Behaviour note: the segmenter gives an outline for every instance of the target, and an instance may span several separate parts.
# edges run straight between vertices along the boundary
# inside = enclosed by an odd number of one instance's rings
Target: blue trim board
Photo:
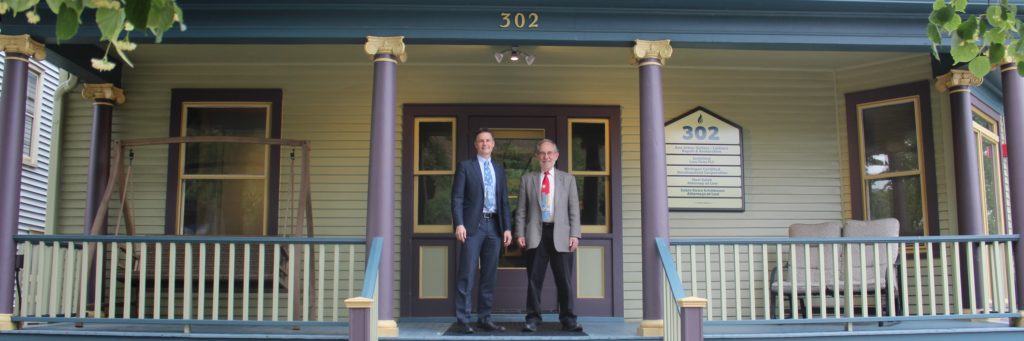
[[[671,256],[671,252],[665,238],[656,238],[655,241],[660,260],[671,290],[674,297],[674,301],[685,298],[685,290],[683,285],[679,278],[676,266]]]
[[[141,236],[109,235],[17,235],[13,237],[16,242],[46,243],[59,242],[122,242],[145,243],[224,243],[247,244],[331,244],[354,245],[360,245],[366,242],[366,237],[293,237],[253,236],[245,237],[223,236],[206,236],[150,235]]]
[[[348,326],[348,322],[322,321],[291,321],[251,320],[208,320],[186,319],[164,320],[166,319],[139,319],[117,318],[69,318],[47,317],[27,317],[13,316],[11,321],[20,322],[34,322],[57,323],[67,322],[84,323],[148,324],[151,325],[211,325],[234,326],[309,326],[319,325],[340,326]]]
[[[818,318],[814,319],[796,319],[774,320],[704,320],[704,325],[796,325],[813,324],[836,323],[890,322],[919,321],[940,321],[995,318],[1006,318],[1019,317],[1020,315],[1016,313],[993,313],[989,314],[962,314],[940,315],[912,316],[893,316],[871,317]]]
[[[372,298],[378,282],[379,272],[383,242],[383,237],[374,237],[371,243],[370,249],[367,256],[366,267],[364,274],[364,280],[361,293],[361,297]]]
[[[946,236],[906,237],[880,237],[874,238],[852,237],[828,238],[801,238],[779,237],[744,238],[679,238],[671,240],[670,245],[737,245],[760,244],[812,244],[823,243],[834,244],[879,243],[926,243],[949,242],[1014,242],[1020,240],[1020,235],[948,235]]]

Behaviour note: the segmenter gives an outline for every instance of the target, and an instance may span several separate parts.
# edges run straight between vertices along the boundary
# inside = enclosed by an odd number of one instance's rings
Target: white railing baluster
[[[916,299],[916,312],[919,316],[924,314],[923,305],[923,288],[921,272],[920,265],[921,267],[920,252],[920,246],[918,242],[913,243],[914,257],[915,285]]]
[[[192,283],[195,270],[193,267],[193,247],[192,243],[184,243],[184,267],[183,271],[185,276],[183,292],[183,306],[182,319],[192,319],[193,305],[193,285]]]
[[[153,271],[154,279],[154,292],[153,305],[154,303],[153,316],[154,319],[160,319],[161,307],[162,284],[163,262],[163,244],[158,242],[159,243],[154,243],[155,251],[154,267]]]
[[[880,244],[878,243],[873,243],[872,246],[873,263],[874,267],[873,272],[875,283],[874,282],[875,302],[875,317],[882,317],[882,285],[882,278],[881,268],[883,263],[881,263],[879,250]]]
[[[797,271],[796,252],[796,244],[790,244],[789,253],[792,264],[790,264],[790,301],[791,317],[794,319],[799,319],[798,308],[798,294],[797,289],[799,284],[797,278],[798,269]]]
[[[176,275],[177,267],[177,243],[171,242],[168,259],[169,267],[168,283],[167,316],[168,319],[175,319],[176,301],[175,297],[176,295],[176,283],[177,273]]]
[[[961,272],[960,243],[961,242],[953,242],[953,258],[954,256],[953,265],[954,273],[953,277],[955,297],[956,314],[962,314],[964,309],[963,302],[963,292]]]
[[[716,247],[718,251],[718,256],[717,263],[720,266],[718,270],[719,278],[718,287],[721,294],[721,320],[728,320],[728,304],[727,302],[728,290],[726,282],[726,269],[724,269],[726,262],[724,251],[725,247],[724,245],[718,245]]]
[[[297,273],[295,270],[295,265],[299,260],[295,251],[295,244],[288,244],[288,283],[286,283],[288,291],[286,299],[287,309],[286,316],[288,320],[294,320],[295,294],[298,289],[295,284],[299,282],[295,280]],[[279,314],[275,313],[278,311],[277,298],[277,283],[275,280],[275,285],[274,320],[276,321]],[[275,247],[275,250],[279,250],[281,247]],[[278,259],[275,254],[275,263]],[[278,271],[274,270],[276,274]],[[274,279],[278,278],[276,275]]]
[[[764,314],[763,318],[767,320],[771,318],[771,302],[770,285],[771,285],[769,276],[768,255],[768,244],[762,244],[761,247],[762,275],[762,288],[763,306]]]
[[[87,317],[87,303],[88,291],[89,265],[91,260],[88,255],[89,255],[92,248],[90,243],[82,243],[81,262],[78,279],[79,290],[78,299],[78,317],[83,318]]]
[[[844,275],[846,291],[846,303],[845,305],[848,317],[854,317],[855,314],[853,288],[854,283],[853,278],[853,247],[851,243],[844,244],[846,257],[844,257],[846,270]]]
[[[820,305],[819,312],[821,318],[828,318],[827,309],[826,280],[825,282],[826,275],[824,270],[825,268],[825,243],[818,243],[818,266],[817,268],[819,276],[818,281],[818,293],[820,300]]]
[[[947,252],[947,242],[942,242],[939,247],[940,252],[941,281],[943,304],[943,312],[945,316],[950,314],[949,290]]]
[[[250,283],[252,279],[251,275],[252,261],[251,262],[252,254],[251,244],[247,243],[244,245],[243,282],[242,313],[242,321],[249,321],[250,311]],[[260,248],[260,256],[258,257],[260,260],[258,265],[261,270],[263,265],[262,256],[262,248]],[[262,298],[257,298],[260,307],[262,307]],[[262,282],[261,275],[258,284]]]
[[[108,313],[110,314],[109,318],[114,318],[116,314],[116,306],[117,298],[116,291],[117,277],[119,262],[118,258],[119,247],[117,242],[111,242],[110,247],[110,256],[109,267],[110,271],[108,297]]]
[[[128,242],[125,244],[124,279],[123,302],[123,319],[131,319],[131,304],[133,272],[134,243]]]
[[[271,321],[277,321],[280,310],[279,307],[280,300],[279,296],[280,280],[281,267],[280,260],[281,255],[280,253],[282,245],[272,245],[273,251],[272,285],[272,300]],[[293,264],[294,256],[294,252],[289,252],[289,265]],[[289,271],[288,276],[289,279],[294,276],[294,271]],[[263,314],[264,312],[261,307],[259,314]],[[261,274],[261,280],[264,278]],[[293,265],[291,269],[294,270]]]
[[[778,319],[785,319],[785,309],[784,292],[785,288],[783,279],[785,278],[783,271],[784,267],[783,267],[782,244],[776,244],[776,279],[777,287],[776,294],[777,292],[776,298]]]
[[[302,317],[303,321],[308,321],[308,313],[310,309],[310,298],[309,294],[312,290],[310,286],[311,281],[310,277],[312,273],[311,264],[311,244],[303,244],[304,251],[303,280],[302,288],[303,296],[302,300],[303,304],[303,315]]]
[[[755,265],[753,255],[754,244],[749,244],[746,249],[747,251],[747,259],[749,288],[749,301],[750,307],[749,312],[751,320],[757,320],[756,311],[757,309],[756,304],[755,273]]]
[[[104,270],[103,259],[105,258],[104,253],[104,243],[98,242],[96,245],[94,279],[94,295],[93,297],[94,317],[98,318],[102,318],[102,278],[105,273]]]
[[[333,245],[334,253],[333,271],[332,296],[332,304],[331,308],[333,321],[339,321],[338,312],[342,309],[339,305],[339,299],[340,291],[339,293],[340,277],[340,265],[341,261],[340,256],[340,249],[341,245]]]
[[[265,312],[264,307],[264,289],[266,285],[265,281],[266,257],[266,249],[265,251],[266,244],[259,244],[258,265],[257,271],[258,275],[257,284],[257,309],[255,313],[258,321],[263,321]],[[274,281],[272,282],[274,286],[273,290],[275,294],[273,295],[276,303],[276,290],[278,274],[278,266],[275,265],[273,273]],[[275,264],[278,264],[275,258]],[[275,250],[278,250],[275,245]]]
[[[228,287],[227,300],[227,312],[226,316],[227,320],[234,320],[234,310],[235,304],[234,302],[236,277],[235,276],[236,268],[235,270],[236,262],[236,244],[234,243],[229,244],[228,263],[228,274],[227,283]],[[247,267],[250,261],[247,253],[243,265]],[[248,277],[247,275],[242,279],[246,282],[248,282]],[[247,293],[244,299],[248,300]]]
[[[197,299],[196,303],[197,307],[196,320],[203,320],[205,315],[205,310],[206,274],[207,270],[206,259],[206,243],[199,243],[199,264],[197,268],[199,278],[198,279],[198,284],[199,286],[197,294]]]
[[[325,245],[319,243],[317,257],[319,264],[317,273],[318,287],[317,304],[316,302],[317,312],[316,319],[321,321],[325,320],[324,312],[323,311],[325,303],[324,302],[325,280],[326,274],[324,273],[326,264],[325,263],[326,256],[325,253]]]
[[[859,269],[861,277],[860,278],[861,307],[861,317],[868,317],[868,296],[870,292],[867,284],[867,261],[866,257],[867,251],[867,245],[864,243],[859,243],[858,254],[859,252],[860,265]]]
[[[212,303],[211,320],[219,320],[220,313],[219,309],[220,305],[220,294],[221,270],[222,258],[221,254],[222,250],[222,243],[219,242],[214,244],[214,250],[213,271],[212,280],[213,284],[212,297]]]
[[[33,261],[35,263],[34,250],[35,246],[29,242],[23,242],[20,247],[23,257],[24,267],[18,277],[23,279],[24,283],[19,283],[19,287],[23,294],[18,304],[18,309],[21,316],[32,316],[31,308],[34,304],[35,296],[32,290],[36,287],[33,282],[35,281]]]
[[[144,243],[140,243],[139,262],[139,272],[138,270],[139,278],[138,305],[137,318],[145,318],[146,306],[148,267],[148,243],[142,242]]]
[[[64,258],[60,256],[61,247],[59,242],[52,242],[51,251],[51,269],[49,273],[50,281],[49,286],[48,305],[47,314],[50,316],[58,316],[58,305],[61,301],[60,295],[63,291],[62,289],[64,270],[63,264]]]
[[[885,261],[886,283],[887,291],[888,315],[891,317],[895,316],[896,307],[895,300],[895,290],[894,286],[896,285],[895,274],[895,270],[893,267],[898,256],[899,250],[895,255],[890,244],[885,242],[885,250],[886,256]]]
[[[968,289],[971,314],[977,313],[977,305],[978,303],[976,299],[975,277],[974,258],[974,248],[972,242],[967,242],[967,249],[966,256],[967,254],[968,277]]]
[[[837,286],[841,284],[839,275],[841,270],[839,262],[839,250],[840,244],[831,244],[832,252],[832,269],[833,283]],[[842,317],[840,309],[842,308],[842,295],[838,294],[840,288],[835,288],[837,293],[834,296],[834,300],[833,315],[837,318]]]
[[[707,312],[707,320],[713,320],[714,318],[715,305],[714,302],[714,297],[711,285],[710,279],[712,275],[710,263],[710,245],[703,245],[704,257],[704,263],[705,269],[704,273],[705,283],[705,289],[706,295],[704,296],[708,299]]]
[[[1007,279],[1016,279],[1015,270],[1013,244],[1012,242],[1006,242],[1006,259]],[[1009,284],[1007,289],[1009,294],[1010,313],[1018,311],[1016,291],[1016,285],[1024,285],[1024,283],[1016,283],[1016,280],[1011,281],[1007,280]],[[1019,240],[1018,243],[1024,243],[1024,240]]]
[[[733,270],[734,280],[733,278],[735,296],[734,300],[736,305],[734,309],[736,310],[736,320],[742,320],[743,313],[741,286],[740,264],[739,261],[739,245],[733,245],[733,262],[734,272]]]
[[[926,251],[928,268],[929,284],[929,295],[930,311],[931,315],[937,315],[936,301],[935,297],[936,295],[935,282],[934,260],[932,243],[928,242],[926,245]]]
[[[73,301],[73,294],[77,280],[75,275],[76,263],[77,260],[74,242],[68,242],[65,250],[64,271],[64,279],[62,295],[61,313],[66,317],[72,317],[72,313],[73,309],[72,305]]]
[[[981,268],[977,270],[982,282],[980,290],[982,295],[982,301],[980,305],[981,312],[989,312],[993,302],[991,293],[992,289],[990,263],[987,244],[983,241],[978,243],[978,251],[980,259],[979,265]]]
[[[810,251],[810,243],[805,243],[802,250],[804,262],[804,274],[805,298],[804,307],[807,319],[813,318],[812,305],[813,301],[812,296],[812,279],[810,269],[811,260]]]
[[[1004,274],[1003,259],[1001,255],[1002,251],[1000,247],[1000,242],[993,242],[991,249],[994,268],[994,277],[993,281],[995,288],[995,299],[994,308],[996,313],[1003,313],[1005,305],[1004,292],[1006,280],[1003,276]]]

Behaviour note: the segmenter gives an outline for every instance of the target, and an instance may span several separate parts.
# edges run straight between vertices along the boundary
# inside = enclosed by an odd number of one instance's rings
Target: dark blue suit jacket
[[[479,163],[475,154],[471,159],[461,161],[457,167],[452,188],[451,203],[453,223],[453,228],[464,224],[468,235],[474,234],[481,219],[484,203],[483,178]],[[498,227],[502,233],[511,230],[511,223],[506,176],[502,167],[492,158],[491,163],[494,170],[496,185],[496,210]]]

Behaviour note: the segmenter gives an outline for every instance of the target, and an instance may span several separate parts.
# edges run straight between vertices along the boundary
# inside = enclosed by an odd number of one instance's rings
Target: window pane
[[[872,220],[892,217],[900,221],[900,236],[924,236],[924,225],[923,202],[921,195],[921,187],[920,176],[910,176],[871,180],[868,184],[869,188],[869,218]]]
[[[973,114],[972,117],[974,122],[980,125],[986,129],[993,132],[995,131],[993,124],[989,121],[977,114]]]
[[[545,131],[541,129],[510,129],[496,128],[491,130],[495,138],[495,146],[492,152],[493,159],[501,163],[505,170],[509,192],[511,211],[515,211],[518,198],[518,191],[522,175],[540,168],[535,152],[536,142],[545,137]]]
[[[988,228],[988,234],[1003,234],[1002,223],[1002,202],[1000,194],[1001,181],[998,175],[1000,150],[997,144],[987,139],[982,139],[982,162],[985,182],[983,186],[986,207],[983,210]]]
[[[419,170],[452,170],[452,151],[453,145],[452,126],[452,122],[419,122],[419,139],[418,144],[419,156]]]
[[[447,175],[437,175],[435,176],[417,176],[418,182],[417,196],[416,200],[418,217],[416,218],[418,225],[452,225],[451,210],[451,188],[453,180],[453,176]]]
[[[28,74],[26,93],[25,126],[23,137],[23,155],[27,156],[31,156],[32,146],[33,128],[34,124],[37,101],[36,97],[39,78],[38,74],[30,71]]]
[[[914,170],[918,169],[918,142],[914,103],[901,103],[868,109],[863,109],[864,158],[865,173],[869,175],[873,175],[891,172]]]
[[[607,142],[605,138],[605,123],[592,123],[574,122],[571,127],[572,131],[572,169],[574,171],[605,171]]]
[[[187,235],[263,235],[264,199],[264,180],[184,180],[184,197],[182,234]]]
[[[607,188],[606,184],[607,180],[607,176],[576,176],[580,206],[581,222],[582,225],[607,225]]]
[[[185,174],[264,174],[265,145],[229,143],[193,143],[186,146],[185,167]],[[227,136],[250,137],[266,137],[266,108],[210,108],[188,107],[186,136]]]

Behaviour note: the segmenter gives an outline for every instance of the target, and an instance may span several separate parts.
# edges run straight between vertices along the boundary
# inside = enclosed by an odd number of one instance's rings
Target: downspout
[[[52,127],[50,162],[48,173],[47,196],[45,231],[46,234],[56,234],[57,214],[59,207],[59,197],[61,184],[62,166],[62,152],[63,128],[62,119],[65,113],[64,99],[65,95],[78,85],[78,77],[62,69],[59,72],[58,86],[54,95],[54,109]]]

